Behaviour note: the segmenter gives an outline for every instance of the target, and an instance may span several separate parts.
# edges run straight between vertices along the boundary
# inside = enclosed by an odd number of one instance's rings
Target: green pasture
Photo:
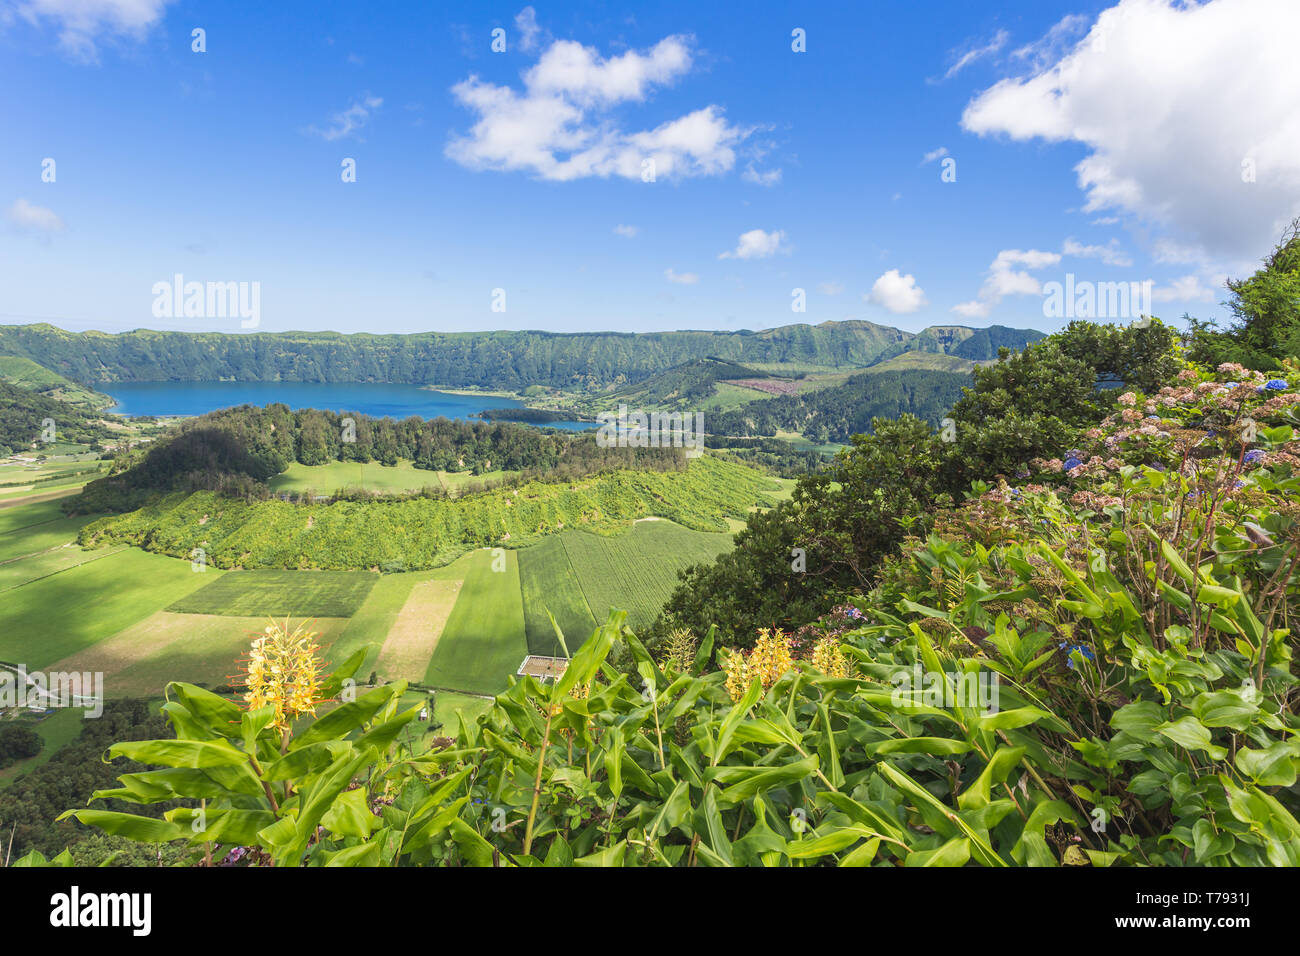
[[[224,572],[209,570],[204,576],[193,572],[189,562],[133,549],[125,549],[98,560],[90,561],[6,591],[3,598],[3,625],[0,629],[0,659],[39,668],[69,655],[111,635],[178,600]]]
[[[550,656],[564,656],[547,610],[553,615],[563,634],[570,653],[576,650],[597,626],[562,540],[563,534],[517,552],[523,608],[529,653]]]
[[[494,694],[506,690],[508,676],[514,673],[529,650],[520,587],[519,564],[517,552],[484,549],[473,552],[449,567],[462,566],[464,583],[429,665],[426,684],[477,693]],[[493,563],[504,561],[504,571],[493,571]]]
[[[629,531],[617,536],[602,536],[581,531],[565,532],[560,538],[594,619],[602,623],[612,609],[628,611],[628,625],[635,631],[651,624],[677,584],[677,573],[688,566],[711,561],[732,547],[732,534],[697,532],[665,520],[639,522]]]
[[[351,617],[362,605],[378,578],[375,573],[363,571],[305,571],[250,570],[227,572],[167,607],[170,612],[234,616]]]

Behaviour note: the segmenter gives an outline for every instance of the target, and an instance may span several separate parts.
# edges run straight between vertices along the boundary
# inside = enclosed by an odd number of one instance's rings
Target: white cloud
[[[372,112],[382,106],[382,98],[368,96],[351,105],[348,109],[335,114],[331,118],[330,124],[325,130],[310,126],[309,131],[328,141],[332,141],[347,137],[365,126],[368,122]]]
[[[97,61],[97,42],[105,38],[127,37],[138,41],[160,19],[171,0],[19,0],[10,7],[12,12],[33,24],[48,20],[53,22],[59,31],[59,45],[71,55],[86,61]],[[5,12],[0,10],[0,24]]]
[[[1052,27],[1043,37],[1038,40],[1014,50],[1011,55],[1015,59],[1025,61],[1032,72],[1040,72],[1057,60],[1089,29],[1089,18],[1079,13],[1066,16]]]
[[[947,147],[941,147],[926,153],[925,152],[920,165],[926,165],[949,154]]]
[[[905,314],[914,312],[928,303],[923,290],[917,285],[913,274],[901,275],[897,269],[890,269],[876,280],[869,295],[863,297],[869,301],[879,305],[896,314]]]
[[[677,273],[671,268],[667,268],[664,274],[667,281],[678,284],[689,285],[694,285],[698,283],[699,279],[698,275],[689,272],[683,273]]]
[[[1152,290],[1152,301],[1157,302],[1212,302],[1216,296],[1213,288],[1203,284],[1200,278],[1195,275],[1187,275],[1173,280],[1168,286],[1157,287]]]
[[[47,237],[62,231],[65,225],[62,219],[50,209],[33,204],[20,198],[11,205],[7,212],[7,218],[20,232],[31,233]]]
[[[743,181],[753,184],[768,187],[778,184],[782,177],[782,170],[778,168],[762,171],[757,171],[751,162],[746,167],[741,177]]]
[[[830,296],[838,295],[844,292],[845,288],[844,283],[837,281],[828,281],[819,284],[818,291],[822,294]]]
[[[631,225],[619,224],[614,227],[614,233],[629,239],[635,237],[639,231],[638,227]]]
[[[962,115],[963,128],[982,135],[1002,133],[1014,139],[1081,143],[1089,152],[1075,168],[1079,187],[1087,194],[1085,212],[1119,213],[1163,233],[1182,248],[1181,261],[1205,259],[1236,264],[1255,260],[1274,245],[1285,223],[1300,212],[1300,110],[1296,109],[1296,90],[1300,88],[1300,57],[1295,56],[1295,37],[1300,35],[1300,4],[1290,0],[1210,0],[1204,3],[1174,3],[1170,0],[1123,0],[1101,14],[1088,33],[1053,64],[1024,77],[1004,79],[973,99]],[[1253,163],[1254,183],[1243,179],[1245,161]]]
[[[987,318],[1002,299],[1010,295],[1041,295],[1041,283],[1027,271],[1041,269],[1060,262],[1061,255],[1053,252],[1038,250],[1023,250],[1011,249],[1000,251],[991,264],[987,275],[975,300],[957,304],[951,310],[967,318]]]
[[[1078,258],[1096,258],[1106,264],[1121,267],[1127,267],[1132,265],[1132,260],[1118,248],[1118,241],[1113,239],[1105,246],[1092,244],[1088,245],[1082,244],[1071,238],[1066,238],[1063,248],[1063,255]]]
[[[532,6],[527,6],[516,15],[515,22],[516,29],[520,32],[519,47],[523,52],[529,52],[537,47],[542,31],[536,20],[536,12]]]
[[[980,59],[997,53],[1004,47],[1009,38],[1009,34],[1004,30],[998,30],[991,40],[986,45],[970,48],[960,54],[944,75],[944,79],[949,79],[970,64]]]
[[[473,170],[526,171],[546,180],[568,181],[588,177],[643,179],[643,172],[652,168],[655,179],[715,175],[728,171],[735,165],[735,148],[751,131],[727,123],[720,108],[712,104],[643,131],[623,131],[612,111],[617,104],[643,102],[655,87],[668,85],[688,73],[693,62],[690,37],[669,36],[644,53],[632,51],[608,59],[574,41],[555,41],[523,76],[523,92],[486,82],[474,74],[451,89],[456,100],[479,116],[467,135],[454,137],[444,151],[453,160]]]
[[[737,246],[733,251],[720,253],[718,259],[745,259],[768,258],[780,252],[788,252],[788,248],[784,246],[786,236],[784,231],[778,230],[767,232],[761,229],[755,229],[744,233],[739,237]]]

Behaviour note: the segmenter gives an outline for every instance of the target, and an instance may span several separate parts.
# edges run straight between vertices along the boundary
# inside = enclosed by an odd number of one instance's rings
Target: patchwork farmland
[[[525,654],[564,655],[556,625],[572,652],[613,609],[627,610],[633,629],[648,626],[674,586],[678,569],[713,557],[731,547],[731,535],[693,531],[666,520],[641,521],[616,536],[569,529],[521,550],[477,549],[435,570],[386,574],[370,571],[222,570],[121,545],[86,550],[75,542],[79,529],[96,516],[65,517],[58,501],[28,501],[0,511],[0,661],[48,671],[102,672],[107,697],[159,698],[169,680],[184,680],[229,693],[250,639],[264,628],[269,616],[309,619],[327,665],[334,666],[361,649],[366,653],[357,679],[404,680],[437,691],[433,723],[454,727],[458,711],[469,720],[488,706],[490,696],[504,691]],[[60,711],[40,721],[47,746],[61,746],[76,734]],[[0,775],[0,787],[51,756],[48,750]]]

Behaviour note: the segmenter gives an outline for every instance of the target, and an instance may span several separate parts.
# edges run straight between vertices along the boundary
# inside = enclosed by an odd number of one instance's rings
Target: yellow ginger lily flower
[[[832,637],[823,637],[815,644],[812,656],[812,665],[828,676],[840,678],[847,677],[849,673],[848,663],[838,640]]]
[[[295,718],[305,714],[314,714],[316,706],[320,701],[322,663],[317,654],[319,647],[313,640],[317,634],[308,630],[305,621],[291,631],[287,618],[283,626],[273,621],[252,642],[246,663],[245,674],[246,691],[244,698],[251,711],[272,704],[275,708],[274,727],[287,732]]]

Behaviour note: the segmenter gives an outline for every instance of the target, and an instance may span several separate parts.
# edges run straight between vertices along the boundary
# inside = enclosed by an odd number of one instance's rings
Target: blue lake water
[[[414,415],[427,419],[441,417],[464,420],[486,409],[522,407],[523,402],[505,397],[453,394],[406,384],[262,382],[133,382],[109,384],[99,387],[118,402],[109,411],[126,416],[195,416],[219,409],[245,404],[261,406],[278,402],[295,409],[311,408],[401,419]],[[552,422],[546,425],[575,431],[596,427],[590,422]]]

